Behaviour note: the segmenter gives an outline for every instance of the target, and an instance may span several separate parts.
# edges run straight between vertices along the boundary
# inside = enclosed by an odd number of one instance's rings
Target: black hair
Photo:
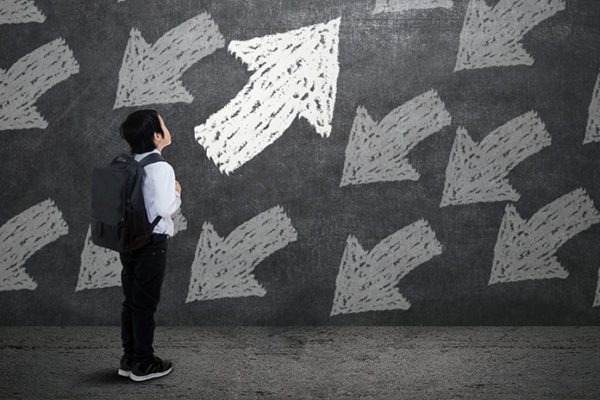
[[[142,109],[129,114],[120,127],[120,136],[130,145],[130,153],[143,153],[154,150],[156,147],[153,141],[154,132],[159,132],[164,138],[164,133],[161,127],[157,111],[152,109]]]

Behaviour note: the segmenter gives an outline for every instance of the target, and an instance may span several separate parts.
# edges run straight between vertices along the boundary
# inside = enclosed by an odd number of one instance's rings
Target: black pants
[[[150,358],[154,353],[153,343],[155,324],[154,315],[160,299],[161,289],[165,274],[168,244],[168,234],[153,234],[151,242],[142,248],[131,253],[119,253],[123,267],[121,275],[123,292],[125,298],[122,304],[121,317],[121,335],[124,354],[138,361],[144,361]]]

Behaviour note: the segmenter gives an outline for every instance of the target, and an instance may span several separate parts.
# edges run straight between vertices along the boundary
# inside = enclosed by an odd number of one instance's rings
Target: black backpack
[[[92,216],[91,227],[91,237],[93,244],[121,252],[131,252],[142,247],[150,242],[152,231],[161,218],[159,214],[151,224],[148,220],[142,189],[142,185],[145,174],[144,166],[156,162],[166,160],[158,153],[154,152],[146,156],[138,162],[133,156],[125,153],[119,155],[107,166],[94,168],[92,178],[91,212]]]

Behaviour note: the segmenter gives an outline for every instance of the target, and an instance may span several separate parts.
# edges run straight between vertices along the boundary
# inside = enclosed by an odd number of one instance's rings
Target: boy
[[[173,168],[166,162],[159,161],[144,166],[145,178],[142,185],[142,189],[149,223],[153,221],[158,214],[162,217],[154,228],[150,243],[130,254],[120,252],[120,259],[123,266],[121,277],[124,296],[121,313],[121,336],[124,353],[122,357],[118,374],[136,381],[142,381],[167,375],[173,368],[172,362],[155,357],[152,345],[155,325],[154,316],[159,300],[166,267],[168,240],[174,233],[174,227],[171,215],[175,213],[181,204],[181,187],[176,180]],[[120,126],[120,136],[126,140],[131,148],[130,152],[138,162],[153,152],[161,153],[162,149],[171,143],[171,135],[157,111],[149,109],[143,109],[130,114]]]

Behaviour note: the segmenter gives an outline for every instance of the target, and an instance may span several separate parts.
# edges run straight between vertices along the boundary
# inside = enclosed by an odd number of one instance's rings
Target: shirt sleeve
[[[155,204],[158,214],[164,218],[169,217],[175,213],[179,208],[181,204],[181,199],[179,194],[175,189],[175,174],[173,169],[168,163],[160,163],[162,168],[158,170],[154,180]]]

